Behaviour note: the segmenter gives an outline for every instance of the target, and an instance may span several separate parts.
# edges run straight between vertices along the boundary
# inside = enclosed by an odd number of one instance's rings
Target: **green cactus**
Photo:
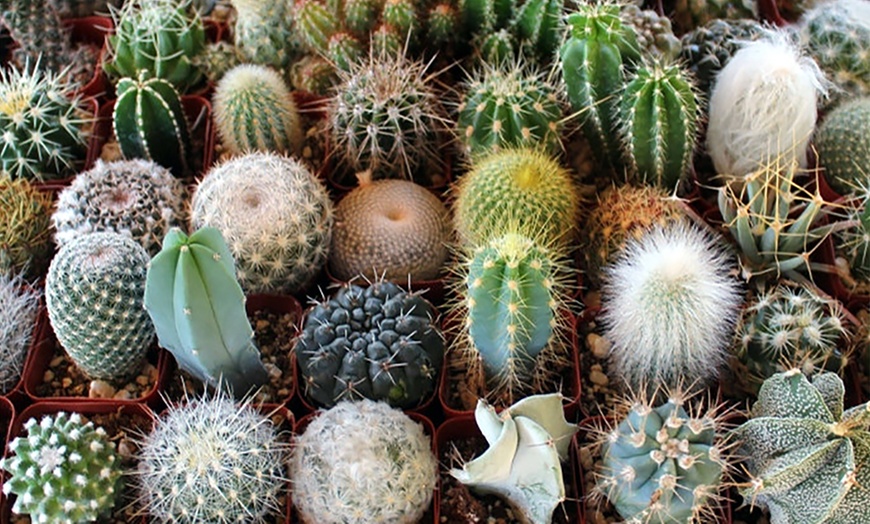
[[[300,0],[296,7],[296,14],[298,29],[303,39],[310,48],[322,54],[327,54],[330,39],[342,29],[341,21],[336,17],[338,13],[330,11],[327,5],[316,0]],[[366,26],[373,27],[376,19],[372,12],[372,18],[363,20],[355,19],[348,24],[352,31],[356,32],[355,28],[359,26]],[[351,15],[363,15],[362,9],[351,10]]]
[[[112,9],[115,31],[108,39],[109,58],[104,62],[104,70],[113,78],[140,78],[140,71],[145,70],[149,76],[167,81],[183,94],[198,86],[204,79],[203,71],[194,64],[200,54],[205,50],[206,40],[203,23],[198,13],[190,9],[191,0],[127,0],[120,9]]]
[[[389,26],[403,42],[408,39],[416,39],[419,23],[415,5],[413,0],[384,0],[382,17],[384,25]]]
[[[346,0],[344,4],[344,22],[346,27],[353,33],[357,35],[364,35],[371,32],[375,26],[383,4],[381,0]]]
[[[345,32],[336,32],[330,39],[327,46],[327,51],[326,55],[335,66],[340,70],[348,70],[363,57],[364,53],[363,44],[349,33]],[[382,49],[374,48],[379,51],[383,51]]]
[[[870,186],[870,97],[862,97],[844,102],[827,114],[816,132],[814,141],[818,156],[818,161],[829,184],[834,190],[843,195],[853,194],[862,188]]]
[[[379,54],[394,55],[399,54],[404,52],[404,42],[394,30],[389,25],[381,24],[371,35],[371,46],[374,52]],[[362,55],[361,52],[358,56]],[[358,57],[354,60],[358,60]]]
[[[28,62],[33,63],[38,60],[43,69],[66,77],[69,68],[80,69],[82,64],[76,64],[76,56],[81,55],[72,48],[70,31],[62,25],[61,19],[54,0],[7,0],[0,4],[0,18],[9,31],[10,35],[18,47],[12,52],[18,65]],[[90,64],[92,77],[94,64]]]
[[[241,53],[235,45],[222,39],[221,41],[208,43],[202,54],[197,57],[196,64],[202,70],[209,81],[213,83],[218,83],[228,71],[243,63],[243,57]]]
[[[475,46],[480,57],[480,61],[486,64],[500,64],[516,60],[514,50],[516,44],[515,39],[508,29],[501,29],[499,30],[481,35],[475,39]]]
[[[760,388],[757,402],[752,406],[751,419],[734,429],[733,436],[740,444],[734,453],[745,458],[743,464],[749,479],[739,490],[745,502],[769,511],[772,524],[803,524],[823,522],[866,522],[870,517],[870,498],[865,486],[870,485],[870,433],[866,430],[870,422],[870,404],[862,404],[844,411],[844,384],[835,373],[821,373],[810,382],[797,368],[769,377]]]
[[[334,68],[328,60],[320,56],[310,55],[306,55],[292,65],[290,72],[290,82],[295,89],[309,92],[320,95],[327,95],[337,79]]]
[[[16,180],[0,179],[0,274],[8,276],[23,274],[30,278],[42,276],[47,268],[52,253],[50,223],[52,200],[50,194],[37,190],[25,179]]]
[[[26,436],[17,437],[9,444],[10,456],[0,460],[0,466],[11,475],[2,488],[4,493],[17,495],[11,510],[19,515],[28,514],[34,522],[50,522],[64,524],[94,522],[113,509],[121,476],[120,462],[114,447],[103,428],[94,428],[92,421],[84,422],[79,414],[60,411],[53,416],[47,414],[38,422],[33,417],[25,423]]]
[[[235,8],[237,15],[234,28],[234,42],[246,62],[272,67],[282,72],[288,69],[297,52],[294,35],[292,2],[285,0],[231,0],[231,4]]]
[[[459,13],[451,1],[446,1],[435,5],[429,10],[427,17],[427,30],[425,41],[434,48],[442,48],[451,44],[459,38],[458,34],[459,28]]]
[[[519,45],[518,56],[526,56],[538,61],[538,63],[547,64],[551,62],[557,50],[560,41],[562,30],[561,22],[564,6],[564,0],[526,0],[518,9],[515,18],[512,23],[512,31],[516,36]]]
[[[859,188],[857,198],[847,200],[844,204],[843,218],[854,226],[835,232],[835,248],[837,253],[844,256],[848,264],[850,276],[860,283],[870,281],[870,206],[867,205],[870,198],[870,181],[866,181],[864,186]]]
[[[109,232],[99,232],[80,236],[72,240],[59,250],[51,262],[46,281],[46,305],[50,322],[59,342],[79,368],[90,377],[98,379],[123,379],[140,370],[155,333],[154,328],[143,307],[143,296],[149,255],[139,244],[125,235]]]
[[[148,78],[147,71],[140,71],[138,79],[124,78],[119,81],[117,87],[118,98],[113,109],[113,122],[114,132],[124,156],[129,159],[139,158],[153,161],[171,170],[175,176],[182,177],[190,171],[187,158],[191,150],[190,131],[178,93],[170,82],[157,78]]]
[[[638,45],[644,55],[650,58],[661,60],[667,63],[677,58],[681,50],[681,41],[674,35],[670,19],[665,16],[661,16],[653,9],[643,9],[633,4],[629,4],[622,7],[620,15],[623,20],[633,28],[637,36]]]
[[[40,305],[42,292],[28,285],[20,274],[15,276],[0,274],[0,304],[4,304],[0,311],[0,360],[3,364],[0,368],[0,394],[7,395],[18,385],[27,355],[34,335],[38,309]]]

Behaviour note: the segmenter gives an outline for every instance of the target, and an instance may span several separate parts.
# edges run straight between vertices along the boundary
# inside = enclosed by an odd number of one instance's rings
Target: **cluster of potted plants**
[[[410,2],[406,0],[130,0],[109,2],[6,0],[0,16],[8,34],[0,78],[0,342],[2,522],[584,522],[864,522],[868,509],[864,488],[870,484],[867,385],[870,161],[867,49],[870,44],[870,8],[864,0],[831,0],[813,7],[781,2],[659,2],[654,6],[531,0]]]

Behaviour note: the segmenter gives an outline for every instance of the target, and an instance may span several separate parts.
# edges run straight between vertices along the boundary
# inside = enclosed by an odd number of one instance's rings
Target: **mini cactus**
[[[400,411],[380,402],[362,400],[357,402],[343,401],[327,411],[320,412],[294,441],[291,468],[294,507],[304,523],[335,524],[344,523],[411,524],[419,521],[431,503],[438,478],[438,461],[431,449],[430,437],[424,434],[422,426]]]
[[[117,161],[106,163],[99,159],[93,168],[78,175],[69,186],[60,192],[54,212],[51,218],[57,246],[61,247],[84,234],[102,231],[111,231],[126,235],[138,242],[151,255],[156,254],[165,235],[171,227],[180,226],[186,222],[186,207],[184,186],[168,170],[150,161],[142,160]]]
[[[562,28],[561,19],[563,15],[564,5],[564,0],[527,0],[518,6],[514,20],[511,25],[511,31],[516,37],[519,48],[517,52],[517,56],[525,56],[544,64],[549,64],[556,52],[561,38]]]
[[[292,32],[293,26],[292,2],[285,0],[230,0],[237,14],[234,29],[234,41],[245,62],[272,67],[278,71],[284,72],[289,66],[297,51]]]
[[[50,194],[37,190],[25,179],[13,180],[0,178],[0,274],[11,276],[21,273],[30,278],[42,276],[47,268],[52,252],[50,226],[52,202]]]
[[[317,94],[320,95],[326,95],[337,80],[334,69],[328,60],[320,56],[310,55],[306,55],[292,65],[290,72],[290,81],[295,89]]]
[[[648,57],[664,61],[666,63],[676,58],[681,52],[681,40],[676,37],[673,32],[670,19],[665,16],[661,16],[652,9],[642,9],[636,5],[629,4],[622,7],[620,14],[621,18],[628,24],[632,26],[637,36],[639,49]]]
[[[26,356],[30,347],[40,301],[41,293],[26,285],[22,277],[0,274],[0,302],[3,306],[0,310],[0,363],[0,394],[6,395],[11,392],[20,380]]]
[[[299,161],[272,153],[259,152],[233,158],[212,168],[198,186],[193,197],[191,217],[192,229],[210,226],[218,228],[226,240],[235,261],[239,282],[246,293],[268,292],[275,293],[291,293],[300,291],[311,282],[326,262],[333,226],[333,207],[324,185]]]
[[[114,448],[103,428],[95,428],[92,422],[84,422],[79,414],[60,412],[52,416],[46,415],[38,423],[33,417],[25,423],[26,436],[15,438],[9,445],[10,456],[0,460],[0,467],[6,470],[11,477],[3,484],[3,493],[17,496],[11,510],[19,515],[28,514],[34,522],[43,523],[73,524],[97,521],[100,516],[109,512],[115,504],[118,483],[121,476],[120,462]]]
[[[149,255],[141,246],[129,237],[114,232],[99,232],[84,235],[72,240],[59,250],[50,265],[46,281],[46,305],[50,322],[59,342],[79,368],[89,377],[99,379],[124,379],[140,369],[154,337],[154,328],[143,306],[143,296]]]
[[[214,96],[214,111],[217,130],[222,143],[230,154],[236,155],[254,151],[271,151],[283,154],[298,153],[301,148],[302,134],[300,115],[282,78],[273,70],[263,66],[243,64],[227,72],[216,88]]]
[[[818,161],[829,184],[834,190],[843,195],[848,195],[870,185],[870,97],[863,97],[847,101],[839,105],[825,117],[816,132],[814,143],[818,154]]]
[[[63,27],[59,13],[53,0],[7,0],[0,5],[0,18],[17,46],[13,53],[18,64],[39,61],[43,70],[64,76],[71,64],[75,62],[76,53],[72,47],[70,31]]]
[[[196,65],[201,68],[209,81],[213,83],[218,83],[228,71],[243,63],[243,56],[236,46],[225,40],[220,41],[208,43],[202,54],[197,57]]]
[[[459,12],[450,0],[435,4],[428,12],[427,25],[427,33],[425,39],[430,45],[436,48],[443,47],[449,45],[458,39],[459,23]]]
[[[394,33],[403,41],[408,38],[416,38],[418,19],[414,2],[410,0],[384,0],[382,16],[383,24],[393,29]]]
[[[859,283],[870,282],[870,207],[867,202],[870,197],[870,181],[866,181],[864,186],[859,187],[857,198],[847,200],[841,213],[846,222],[854,225],[835,232],[835,248],[837,253],[845,257],[849,270],[850,276]]]
[[[636,240],[630,240],[616,261],[605,269],[605,283],[602,290],[602,316],[606,338],[613,343],[610,354],[612,368],[633,391],[651,390],[661,385],[674,388],[681,383],[706,383],[716,378],[726,361],[741,298],[738,282],[730,276],[732,261],[711,235],[684,221],[677,221],[651,230]]]
[[[157,422],[151,433],[141,437],[138,468],[133,474],[149,517],[158,522],[190,524],[208,522],[219,524],[264,522],[282,514],[284,508],[280,498],[287,485],[286,468],[289,458],[289,447],[270,418],[259,413],[249,400],[238,404],[219,391],[208,397],[191,399],[181,406],[172,406]]]
[[[757,402],[752,406],[751,419],[734,429],[733,438],[740,443],[735,453],[745,458],[743,464],[750,481],[739,485],[744,502],[770,511],[771,524],[801,524],[815,522],[866,522],[870,517],[870,499],[864,486],[870,484],[870,468],[867,463],[870,452],[870,405],[862,404],[844,411],[845,388],[841,379],[834,373],[822,373],[809,380],[797,368],[769,377],[760,388]]]

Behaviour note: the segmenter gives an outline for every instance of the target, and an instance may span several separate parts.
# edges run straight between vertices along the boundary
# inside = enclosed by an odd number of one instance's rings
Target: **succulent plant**
[[[650,58],[662,60],[666,63],[674,59],[681,53],[681,40],[674,35],[669,17],[659,15],[654,9],[641,9],[638,5],[629,4],[622,7],[620,13],[621,18],[628,24],[632,26],[637,36],[638,45],[644,55]]]
[[[286,0],[230,0],[236,12],[236,19],[234,27],[234,44],[243,57],[245,62],[272,67],[281,72],[288,68],[296,52],[296,45],[293,30],[294,17],[292,7],[293,3]]]
[[[306,396],[322,406],[331,407],[341,400],[355,400],[363,398],[386,402],[395,407],[410,408],[420,405],[434,392],[442,365],[444,350],[444,339],[439,326],[438,313],[430,303],[419,295],[407,292],[390,281],[377,281],[365,288],[348,283],[307,312],[302,330],[295,344],[295,348]]]
[[[449,0],[445,0],[432,6],[427,14],[426,33],[425,40],[434,48],[442,48],[451,44],[459,38],[459,12],[456,6]]]
[[[238,48],[232,43],[225,40],[215,42],[209,42],[202,53],[197,57],[196,64],[203,72],[209,81],[217,84],[228,71],[243,63],[244,58]]]
[[[100,516],[110,511],[115,503],[118,482],[122,474],[114,446],[103,428],[95,428],[92,422],[84,422],[79,414],[60,411],[53,416],[45,415],[38,423],[33,417],[25,423],[26,436],[17,437],[9,443],[9,457],[0,460],[0,466],[11,475],[2,488],[6,495],[17,495],[11,510],[18,514],[29,514],[33,522],[44,523],[73,524],[97,521]]]
[[[104,16],[109,13],[110,6],[117,7],[121,4],[121,0],[52,0],[53,4],[57,7],[60,17],[64,19],[73,18],[79,18],[91,16]]]
[[[52,253],[50,223],[52,200],[50,194],[39,191],[25,179],[12,180],[8,179],[0,179],[0,274],[9,276],[23,274],[30,278],[42,276],[47,268]]]
[[[846,195],[858,192],[863,188],[870,187],[870,97],[862,97],[846,101],[828,113],[816,131],[814,142],[817,152],[819,165],[824,169],[823,173],[830,186],[840,194]]]
[[[739,443],[736,454],[745,458],[743,465],[750,481],[740,485],[739,492],[747,503],[770,511],[771,524],[798,524],[814,522],[863,522],[870,519],[870,499],[864,487],[870,483],[870,468],[866,465],[870,452],[870,433],[866,429],[870,423],[868,404],[862,404],[844,411],[844,384],[835,373],[821,373],[809,381],[797,368],[769,377],[760,388],[757,402],[753,405],[750,419],[735,429],[733,435]]]
[[[249,400],[239,404],[218,391],[211,396],[191,399],[179,406],[171,406],[157,422],[152,432],[141,438],[138,469],[134,473],[139,492],[150,517],[158,522],[187,524],[210,522],[219,524],[264,522],[284,510],[280,497],[287,485],[286,468],[289,458],[289,443],[283,441],[282,435],[269,416],[260,414]]]
[[[337,79],[333,66],[327,59],[320,56],[310,55],[306,55],[292,65],[290,72],[290,81],[295,89],[309,92],[320,95],[326,95],[330,90]]]
[[[70,31],[63,26],[54,0],[6,0],[0,6],[0,18],[9,31],[10,36],[18,46],[13,52],[16,62],[20,64],[39,61],[42,68],[55,74],[64,74],[66,69],[73,63],[76,54],[72,47]]]
[[[749,0],[730,1],[726,0],[676,0],[673,11],[673,19],[680,34],[686,33],[706,24],[715,19],[731,20],[746,19],[758,19],[758,8],[755,1]]]
[[[213,98],[215,120],[219,137],[229,153],[236,155],[254,151],[271,151],[282,154],[298,153],[301,148],[302,140],[301,118],[289,90],[280,76],[272,69],[262,66],[250,64],[242,64],[227,72],[217,86]]]
[[[329,269],[334,277],[347,281],[362,274],[371,280],[380,278],[402,282],[410,278],[415,281],[437,279],[442,272],[448,257],[447,245],[453,234],[448,209],[433,193],[418,185],[406,180],[388,180],[372,181],[363,179],[355,189],[343,197],[335,209],[335,221],[329,258]]]
[[[93,168],[77,175],[71,184],[60,192],[51,221],[55,232],[55,242],[60,248],[74,239],[91,232],[108,231],[124,234],[136,241],[151,255],[158,253],[163,238],[171,227],[180,226],[186,222],[186,211],[185,190],[181,183],[166,169],[151,161],[143,160],[114,161],[106,163],[98,159]]]
[[[198,186],[193,197],[191,217],[192,229],[210,226],[218,228],[227,242],[234,259],[240,284],[246,292],[292,293],[304,289],[325,265],[333,228],[333,207],[323,184],[300,161],[272,153],[257,152],[233,158],[212,168]]]
[[[858,189],[856,198],[846,200],[838,214],[842,216],[847,224],[854,224],[853,226],[844,228],[834,233],[834,244],[836,252],[845,257],[848,266],[850,277],[860,283],[870,281],[870,207],[867,202],[870,197],[870,180]]]
[[[655,227],[636,240],[630,240],[615,262],[606,268],[601,303],[605,337],[613,343],[610,353],[611,367],[633,391],[650,391],[662,385],[673,388],[682,383],[705,383],[716,378],[726,361],[734,325],[741,302],[739,283],[729,275],[733,263],[725,251],[710,234],[684,221],[675,221],[667,225]]]
[[[51,262],[46,281],[46,305],[50,322],[59,342],[76,365],[89,377],[100,379],[122,379],[139,370],[154,337],[154,328],[143,306],[143,297],[149,256],[143,247],[128,237],[114,232],[98,232],[80,236],[72,240],[60,249]]]
[[[430,438],[424,434],[422,426],[397,409],[390,408],[386,403],[363,400],[355,402],[343,401],[327,411],[320,412],[295,440],[291,462],[291,479],[293,483],[293,504],[303,522],[329,524],[348,523],[409,524],[418,522],[431,503],[438,478],[438,461],[431,449]]]
[[[30,347],[41,296],[41,292],[27,285],[21,276],[13,276],[0,274],[0,302],[3,306],[0,310],[0,363],[0,394],[6,395],[11,392],[20,380],[26,356]]]

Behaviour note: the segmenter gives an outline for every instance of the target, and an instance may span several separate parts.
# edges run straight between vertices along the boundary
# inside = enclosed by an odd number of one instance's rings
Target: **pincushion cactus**
[[[814,142],[818,155],[818,161],[826,179],[832,188],[842,195],[848,195],[870,186],[870,97],[863,97],[844,102],[827,114],[817,130]]]
[[[37,190],[25,179],[11,180],[0,180],[0,274],[7,275],[24,274],[30,278],[43,275],[48,266],[52,251],[50,226],[52,202],[50,194]]]
[[[118,482],[121,476],[120,463],[113,445],[103,428],[95,428],[92,422],[84,422],[79,414],[60,412],[52,416],[46,415],[38,422],[32,418],[25,423],[26,436],[15,438],[9,445],[10,456],[0,461],[0,466],[11,475],[2,487],[6,495],[17,495],[11,510],[18,514],[28,514],[35,523],[74,524],[97,521],[100,516],[109,512],[115,504]]]
[[[758,19],[758,8],[754,0],[740,0],[736,1],[722,0],[676,0],[673,16],[676,26],[680,33],[685,33],[705,24],[714,19],[732,20],[745,19]]]
[[[347,523],[410,524],[418,522],[431,503],[438,476],[438,461],[431,449],[430,438],[424,434],[423,427],[398,410],[380,402],[363,400],[355,402],[345,401],[317,415],[295,440],[291,462],[291,479],[293,483],[293,504],[304,523],[332,524]]]
[[[0,394],[7,394],[12,391],[19,381],[35,329],[37,311],[42,293],[26,285],[20,276],[12,276],[0,274],[0,329],[0,384]]]
[[[230,0],[237,14],[234,27],[234,43],[244,58],[245,62],[272,67],[282,72],[288,67],[295,54],[295,39],[292,33],[293,22],[292,3],[285,0]]]

